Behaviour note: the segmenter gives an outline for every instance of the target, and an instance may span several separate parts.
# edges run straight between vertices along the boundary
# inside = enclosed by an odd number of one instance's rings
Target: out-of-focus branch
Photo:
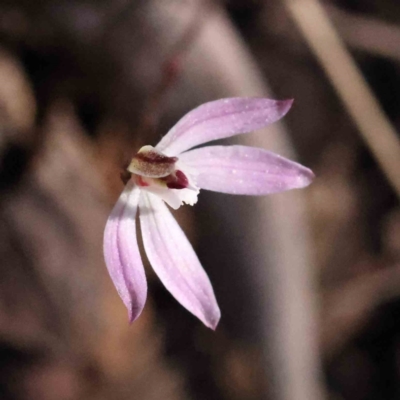
[[[185,31],[170,51],[161,67],[160,80],[156,89],[151,95],[147,102],[145,111],[142,119],[142,123],[139,129],[144,131],[154,129],[159,119],[161,108],[161,103],[167,91],[177,81],[182,65],[182,60],[186,52],[188,51],[203,25],[207,15],[209,14],[210,1],[201,1],[203,2],[194,1],[192,4],[192,14]]]
[[[352,47],[362,50],[400,62],[400,29],[398,26],[373,18],[351,14],[337,7],[330,6],[326,8],[330,17],[344,40]]]
[[[400,197],[400,147],[400,143],[394,128],[383,112],[379,103],[364,79],[360,71],[337,33],[324,9],[317,0],[284,0],[285,5],[300,29],[309,45],[328,76],[338,94],[358,128],[364,140],[384,172],[396,193]]]

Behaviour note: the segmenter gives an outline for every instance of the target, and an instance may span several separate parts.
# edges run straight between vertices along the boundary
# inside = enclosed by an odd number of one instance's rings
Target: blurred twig
[[[209,9],[212,4],[208,1],[194,1],[191,18],[188,23],[185,31],[170,51],[161,67],[160,81],[154,92],[149,96],[142,120],[139,131],[144,134],[149,130],[155,129],[160,115],[161,103],[167,91],[176,81],[182,66],[182,58],[189,49],[202,27],[206,17],[209,13]]]
[[[331,6],[326,8],[332,20],[345,41],[351,46],[381,56],[400,62],[400,28],[396,25],[385,22],[378,19],[364,16],[355,15],[347,12],[337,7]]]
[[[364,140],[384,172],[396,193],[400,197],[400,147],[400,143],[394,128],[383,112],[379,103],[364,79],[352,57],[346,49],[330,20],[327,13],[317,0],[283,0],[286,6],[318,60],[327,74],[339,96],[343,102],[358,128]]]

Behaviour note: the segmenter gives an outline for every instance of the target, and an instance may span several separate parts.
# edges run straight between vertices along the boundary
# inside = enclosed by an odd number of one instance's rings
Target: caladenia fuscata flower
[[[291,106],[293,100],[279,101],[261,98],[229,98],[206,103],[188,113],[171,129],[155,147],[143,146],[133,158],[128,168],[131,177],[107,220],[104,236],[104,251],[107,268],[121,298],[128,310],[130,322],[134,321],[142,311],[147,297],[147,284],[136,236],[136,218],[139,214],[144,249],[151,265],[160,279],[177,301],[209,327],[215,329],[220,318],[220,311],[210,282],[191,245],[165,204],[177,210],[182,204],[195,205],[200,189],[232,194],[251,195],[265,195],[309,185],[314,176],[310,169],[263,149],[238,145],[228,146],[215,145],[193,148],[208,142],[260,129],[278,120],[285,115]]]

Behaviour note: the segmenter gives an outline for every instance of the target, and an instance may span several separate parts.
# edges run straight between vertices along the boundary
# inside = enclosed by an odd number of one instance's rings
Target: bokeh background
[[[394,400],[400,398],[400,180],[400,155],[397,130],[400,126],[400,2],[390,0],[0,0],[0,399],[71,400],[80,399],[201,400]],[[235,142],[264,147],[295,159],[313,169],[317,178],[309,188],[259,199],[202,192],[196,207],[183,207],[175,214],[187,233],[211,279],[222,310],[222,321],[214,333],[178,305],[146,265],[150,287],[147,305],[138,321],[129,326],[126,312],[108,276],[102,256],[102,236],[106,218],[124,186],[120,176],[131,157],[143,144],[154,144],[184,113],[204,102],[228,96],[265,96],[278,99],[295,98],[294,106],[283,122],[247,136],[235,138]]]

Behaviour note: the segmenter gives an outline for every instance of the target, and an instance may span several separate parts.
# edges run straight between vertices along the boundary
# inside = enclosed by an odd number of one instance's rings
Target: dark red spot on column
[[[183,189],[188,187],[189,186],[189,182],[187,177],[186,176],[182,171],[178,170],[173,173],[162,179],[166,182],[167,187],[171,189]]]

